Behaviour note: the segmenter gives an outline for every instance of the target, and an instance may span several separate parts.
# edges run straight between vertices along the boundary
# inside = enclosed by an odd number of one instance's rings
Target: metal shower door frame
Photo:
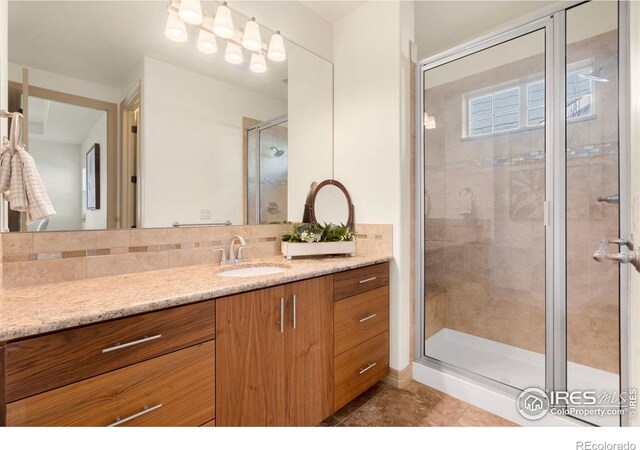
[[[415,194],[415,262],[417,274],[415,278],[415,361],[440,371],[452,373],[483,385],[492,390],[517,398],[521,390],[469,371],[429,357],[425,355],[425,278],[425,238],[424,223],[426,178],[424,164],[425,141],[422,120],[424,110],[424,74],[429,70],[539,30],[545,30],[545,111],[547,119],[545,126],[545,223],[546,232],[545,247],[546,284],[545,297],[545,388],[549,390],[567,390],[567,324],[566,265],[567,261],[566,238],[566,73],[566,10],[584,3],[584,1],[567,2],[526,21],[421,61],[415,66],[415,118],[416,123],[415,172],[417,190]],[[620,1],[618,31],[619,37],[620,115],[619,119],[620,191],[620,236],[626,236],[627,231],[627,143],[626,134],[628,117],[625,90],[628,83],[626,60],[628,11],[626,2]],[[625,319],[628,308],[628,271],[620,269],[620,388],[622,393],[629,389],[628,349],[628,325]],[[628,420],[623,416],[621,423],[627,426]]]

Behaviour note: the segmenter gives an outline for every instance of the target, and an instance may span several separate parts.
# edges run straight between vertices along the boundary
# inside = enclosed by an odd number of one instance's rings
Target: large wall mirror
[[[269,60],[266,47],[275,31],[258,24],[266,69],[252,52],[234,44],[250,18],[231,11],[236,36],[226,39],[200,32],[211,29],[219,2],[203,1],[204,24],[195,26],[178,22],[173,41],[166,36],[166,28],[181,2],[143,1],[10,1],[8,8],[9,110],[21,110],[25,117],[24,141],[36,162],[57,214],[47,221],[27,225],[20,213],[8,213],[9,231],[47,231],[119,228],[141,228],[220,224],[262,224],[301,219],[308,185],[313,181],[333,177],[333,68],[331,63],[285,39],[286,60]],[[241,54],[242,63],[232,63]]]

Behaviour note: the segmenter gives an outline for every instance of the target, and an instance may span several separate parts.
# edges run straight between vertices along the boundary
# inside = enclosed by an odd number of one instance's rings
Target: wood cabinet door
[[[284,357],[285,353],[286,317],[281,309],[281,301],[284,302],[284,288],[279,286],[272,288],[259,290],[216,300],[216,314],[218,323],[216,339],[217,366],[216,381],[216,426],[285,426],[285,368]],[[284,326],[279,325],[282,315],[285,319]]]
[[[287,410],[286,425],[291,426],[315,426],[332,413],[333,401],[333,283],[331,275],[290,284],[285,287],[285,296],[287,303],[285,335],[286,339],[286,388]]]

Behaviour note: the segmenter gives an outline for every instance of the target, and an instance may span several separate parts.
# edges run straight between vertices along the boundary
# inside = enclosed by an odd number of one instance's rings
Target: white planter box
[[[356,240],[351,241],[329,242],[303,243],[298,243],[282,242],[281,246],[282,254],[288,259],[297,256],[328,255],[347,254],[354,257],[356,253]]]

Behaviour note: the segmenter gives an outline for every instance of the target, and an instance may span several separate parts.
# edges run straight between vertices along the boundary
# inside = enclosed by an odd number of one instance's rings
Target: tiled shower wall
[[[2,282],[5,289],[92,278],[198,265],[219,264],[220,252],[212,252],[214,248],[228,247],[233,236],[242,235],[250,246],[245,252],[246,259],[280,255],[280,236],[292,226],[287,224],[274,225],[121,230],[27,233],[4,233],[0,235]],[[371,225],[361,224],[356,226],[358,245],[358,254],[391,254],[391,225]]]
[[[430,113],[436,116],[438,128],[427,131],[426,175],[427,179],[426,208],[426,323],[427,337],[445,327],[540,353],[545,352],[545,230],[543,222],[544,180],[544,130],[540,128],[472,139],[461,139],[462,109],[459,100],[463,93],[530,76],[544,67],[543,56],[539,55],[429,89],[425,97]],[[592,255],[602,236],[617,234],[617,206],[596,202],[597,196],[617,193],[617,102],[617,82],[594,83],[596,118],[570,123],[567,130],[568,190],[568,360],[614,373],[618,373],[618,289],[616,264],[595,264]],[[599,62],[615,52],[616,34],[611,32],[571,45],[569,53],[575,61],[590,57]],[[472,214],[460,215],[456,207],[460,194],[468,186],[474,197]]]

